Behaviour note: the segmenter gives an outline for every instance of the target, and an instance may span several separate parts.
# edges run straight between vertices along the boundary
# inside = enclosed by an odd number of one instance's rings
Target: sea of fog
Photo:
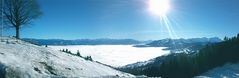
[[[69,49],[72,53],[76,53],[78,49],[79,50],[81,55],[84,56],[92,56],[92,57],[94,61],[98,61],[102,63],[116,67],[122,66],[133,63],[141,61],[146,61],[153,58],[164,55],[169,53],[169,51],[161,50],[164,48],[162,47],[144,47],[136,48],[138,47],[133,47],[133,45],[69,45],[67,46],[48,46],[56,50],[65,49]]]

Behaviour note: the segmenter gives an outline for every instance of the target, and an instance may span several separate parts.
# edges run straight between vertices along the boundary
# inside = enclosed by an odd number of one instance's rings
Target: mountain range
[[[208,38],[204,37],[202,38],[198,38],[182,39],[184,38],[178,39],[168,39],[156,40],[151,42],[147,44],[139,45],[135,45],[135,47],[168,47],[164,50],[169,50],[174,53],[185,52],[190,52],[188,53],[196,52],[200,49],[207,44],[215,43],[223,41],[220,38],[216,37]]]
[[[108,38],[102,39],[81,39],[71,40],[55,39],[35,39],[29,38],[25,38],[22,40],[29,42],[34,43],[32,44],[43,45],[127,45],[140,44],[145,42],[131,39],[106,39]]]

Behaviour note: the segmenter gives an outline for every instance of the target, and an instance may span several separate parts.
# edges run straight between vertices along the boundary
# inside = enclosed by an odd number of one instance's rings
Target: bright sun
[[[149,11],[154,14],[161,16],[163,16],[167,14],[170,8],[170,4],[169,0],[149,0]]]

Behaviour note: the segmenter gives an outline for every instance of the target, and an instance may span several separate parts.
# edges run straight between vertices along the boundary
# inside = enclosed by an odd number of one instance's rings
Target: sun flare
[[[170,9],[170,4],[169,0],[149,0],[149,11],[154,14],[161,16],[163,16],[167,14]]]

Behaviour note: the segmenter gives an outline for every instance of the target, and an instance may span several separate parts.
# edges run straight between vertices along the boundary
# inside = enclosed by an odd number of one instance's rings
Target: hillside
[[[76,56],[73,56],[69,54],[53,50],[52,49],[34,45],[20,40],[16,40],[12,38],[6,38],[3,40],[1,40],[0,45],[0,76],[8,78],[14,78],[12,77],[19,78],[31,78],[60,77],[133,77],[135,76],[125,73],[121,72],[111,68],[95,62],[85,60]]]
[[[227,72],[234,71],[238,71],[236,65],[223,68],[219,70],[213,71],[212,69],[223,66],[224,65],[228,63],[238,63],[239,61],[239,52],[238,54],[239,48],[239,34],[235,37],[229,38],[225,37],[224,41],[216,43],[211,44],[207,44],[201,49],[198,52],[194,53],[172,53],[168,55],[160,57],[158,57],[149,61],[127,65],[118,69],[135,75],[142,75],[142,74],[150,77],[154,77],[173,78],[191,78],[206,73],[207,76],[207,71],[209,71],[208,75],[212,75],[214,74],[213,78],[215,78],[219,77],[214,75],[217,73],[210,73],[210,71],[215,72],[221,73],[222,76],[225,75],[231,76],[221,71],[229,71]],[[227,68],[231,68],[227,70],[224,69]],[[234,70],[230,70],[234,68],[235,66]]]

